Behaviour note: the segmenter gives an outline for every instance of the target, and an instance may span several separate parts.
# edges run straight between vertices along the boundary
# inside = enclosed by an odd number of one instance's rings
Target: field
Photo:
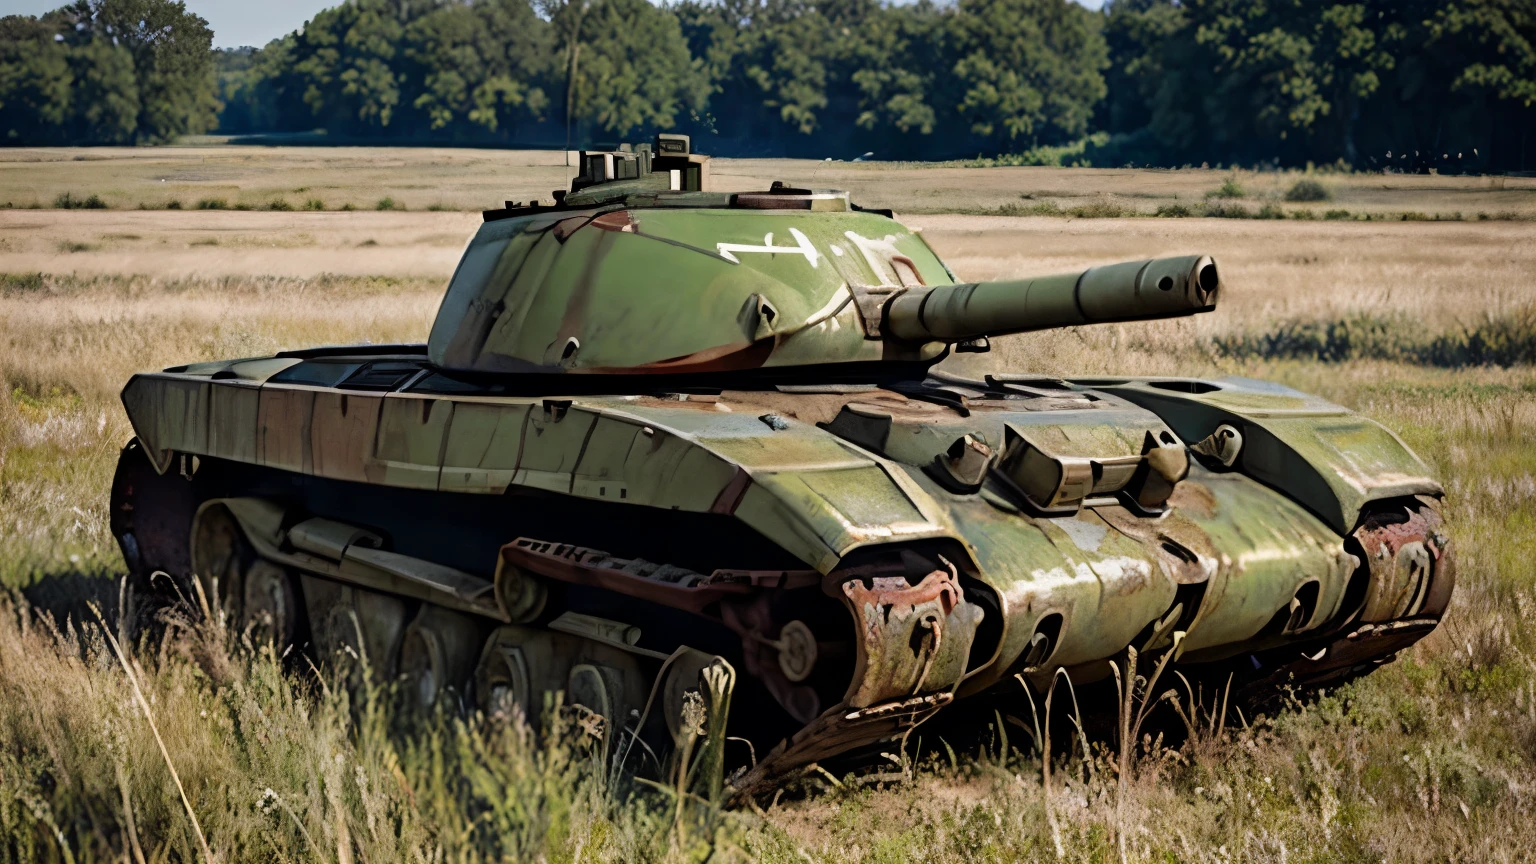
[[[0,580],[17,590],[0,616],[0,860],[267,861],[627,860],[705,857],[775,860],[1041,860],[1361,861],[1524,860],[1536,843],[1536,633],[1536,304],[1536,179],[1325,175],[1330,202],[1283,202],[1297,175],[1203,170],[1154,172],[721,160],[713,169],[721,186],[765,185],[768,180],[850,188],[862,204],[897,207],[965,280],[1078,268],[1097,262],[1200,251],[1219,259],[1228,289],[1218,313],[1178,322],[1090,328],[1002,340],[992,354],[966,360],[1056,374],[1232,374],[1275,379],[1358,409],[1393,428],[1445,479],[1461,581],[1444,625],[1397,662],[1354,684],[1263,718],[1230,714],[1218,731],[1205,693],[1196,735],[1175,750],[1147,741],[1123,764],[1109,739],[1057,747],[1047,795],[1027,709],[980,744],[950,752],[942,741],[913,741],[903,781],[815,775],[772,805],[725,811],[669,791],[607,782],[569,740],[532,752],[525,729],[440,718],[420,729],[390,728],[383,693],[354,693],[234,641],[216,626],[193,626],[165,644],[139,645],[126,673],[83,600],[95,599],[111,621],[121,561],[106,526],[106,495],[117,450],[131,434],[115,396],[132,371],[321,343],[424,340],[442,287],[482,206],[543,194],[565,182],[560,154],[443,150],[204,148],[0,151],[0,277]],[[1250,208],[1317,209],[1318,219],[1141,218],[1176,202],[1201,202],[1232,178]],[[54,209],[62,194],[100,197],[107,209]],[[1462,214],[1462,221],[1401,220],[1402,213]],[[1322,219],[1334,207],[1376,219]],[[151,730],[134,690],[141,688],[156,724]],[[56,626],[28,614],[29,607],[56,613]],[[223,199],[224,209],[193,210],[203,200]]]
[[[711,172],[717,189],[765,188],[774,179],[798,187],[846,189],[864,206],[893,208],[902,213],[1055,214],[1093,217],[1193,213],[1206,204],[1222,205],[1224,213],[1258,214],[1267,203],[1276,208],[1269,214],[1306,218],[1525,220],[1536,218],[1536,178],[1415,175],[1315,174],[1325,199],[1293,201],[1285,198],[1302,175],[1297,172],[1201,169],[1166,170],[999,167],[979,169],[966,163],[865,163],[748,159],[713,161]],[[550,199],[551,190],[567,188],[576,160],[560,152],[421,148],[274,148],[209,146],[156,148],[12,149],[0,153],[0,208],[54,207],[65,194],[75,207],[96,196],[101,205],[115,209],[377,210],[382,209],[477,211],[511,200]]]

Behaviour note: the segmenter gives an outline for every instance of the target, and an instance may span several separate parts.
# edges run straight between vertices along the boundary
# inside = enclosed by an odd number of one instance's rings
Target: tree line
[[[1531,0],[1112,0],[1094,12],[1066,0],[961,0],[897,4],[878,0],[392,0],[346,0],[264,47],[210,52],[207,25],[174,0],[83,0],[40,18],[0,18],[0,132],[8,143],[159,141],[212,128],[232,135],[324,131],[328,140],[525,146],[581,146],[647,137],[660,129],[689,132],[708,153],[931,160],[1011,153],[1016,160],[1121,165],[1344,163],[1361,169],[1536,170],[1536,3]]]

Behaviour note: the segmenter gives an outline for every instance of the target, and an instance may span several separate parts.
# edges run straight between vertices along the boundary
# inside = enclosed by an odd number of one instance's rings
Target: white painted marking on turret
[[[833,318],[851,298],[851,294],[845,284],[839,287],[825,306],[807,318],[805,326],[809,327],[818,324],[827,319]]]
[[[845,235],[861,253],[880,285],[900,286],[901,283],[897,275],[888,268],[888,263],[891,258],[901,254],[895,245],[899,237],[893,234],[877,239],[866,238],[853,231],[846,231]]]
[[[717,243],[717,250],[721,256],[735,263],[741,263],[734,253],[754,253],[803,255],[814,269],[818,267],[821,254],[804,233],[795,228],[790,228],[789,232],[797,245],[789,246],[774,246],[772,232],[766,233],[763,245],[734,244],[730,243]]]

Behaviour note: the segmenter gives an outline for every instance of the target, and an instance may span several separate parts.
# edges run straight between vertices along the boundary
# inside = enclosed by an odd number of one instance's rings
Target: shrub
[[[1068,215],[1079,218],[1118,218],[1131,215],[1129,211],[1119,205],[1109,201],[1098,201],[1071,208],[1067,211]]]
[[[223,210],[228,209],[228,202],[222,198],[205,198],[198,201],[197,205],[197,209],[202,210]]]
[[[1221,187],[1207,194],[1206,198],[1236,199],[1246,197],[1247,194],[1244,188],[1239,184],[1234,176],[1226,178]]]
[[[284,199],[275,199],[268,204],[266,209],[270,211],[286,212],[294,210],[292,205]]]
[[[1091,167],[1091,162],[1085,152],[1091,149],[1104,148],[1110,141],[1111,136],[1104,132],[1098,132],[1062,146],[1037,146],[1021,153],[1000,154],[993,157],[979,157],[963,164],[969,167],[1033,167],[1038,166],[1061,167]]]
[[[311,211],[323,211],[325,208],[324,202],[320,199],[316,198],[310,198],[305,203],[303,209]]]
[[[1327,211],[1324,215],[1324,220],[1348,220],[1353,218],[1352,214],[1348,210],[1338,209],[1332,209]]]
[[[1240,204],[1207,203],[1203,208],[1203,215],[1210,218],[1223,218],[1244,219],[1252,217],[1252,213]]]
[[[0,296],[11,294],[39,292],[44,290],[48,287],[49,281],[41,271],[31,273],[0,273]]]
[[[1157,208],[1155,215],[1159,217],[1176,218],[1186,218],[1192,216],[1192,211],[1187,207],[1181,204],[1174,204],[1172,205],[1164,205]]]
[[[1018,216],[1058,216],[1064,214],[1052,201],[1040,201],[1030,204],[1007,202],[994,209],[980,209],[972,211],[978,215]]]
[[[1331,193],[1322,183],[1310,178],[1304,178],[1297,181],[1285,194],[1284,199],[1291,202],[1319,202],[1331,200]]]
[[[379,211],[389,211],[402,209],[392,197],[385,197],[376,202],[375,209]]]
[[[1263,219],[1286,219],[1285,211],[1277,205],[1271,202],[1268,202],[1263,205],[1258,213],[1256,218]]]
[[[1400,221],[1430,221],[1430,216],[1421,212],[1412,211],[1401,213]]]
[[[173,199],[166,202],[163,209],[170,210],[182,210],[182,205],[180,201],[176,199]]]
[[[1536,303],[1502,315],[1490,315],[1480,322],[1441,333],[1425,332],[1422,323],[1402,314],[1357,313],[1337,320],[1294,320],[1278,323],[1262,333],[1242,333],[1215,337],[1213,344],[1219,355],[1243,359],[1305,359],[1329,362],[1344,362],[1371,359],[1415,363],[1443,367],[1528,364],[1536,360]]]
[[[106,204],[96,193],[84,198],[79,198],[66,191],[56,197],[54,203],[55,208],[62,209],[108,209]]]

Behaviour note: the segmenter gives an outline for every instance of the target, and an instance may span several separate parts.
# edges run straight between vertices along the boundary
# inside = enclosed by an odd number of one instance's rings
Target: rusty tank
[[[917,232],[839,192],[783,187],[737,192],[711,191],[707,160],[678,135],[648,145],[582,154],[582,175],[552,200],[491,209],[464,252],[425,344],[319,347],[136,374],[121,394],[136,435],[123,451],[112,491],[111,524],[138,591],[200,590],[246,633],[325,658],[351,650],[420,706],[537,719],[557,699],[605,743],[643,741],[655,752],[700,729],[699,704],[728,739],[736,790],[760,790],[813,761],[887,745],[941,712],[963,712],[1004,688],[1045,687],[1061,669],[1079,681],[1102,677],[1128,647],[1186,669],[1239,668],[1257,686],[1315,685],[1365,673],[1433,630],[1450,600],[1455,566],[1439,513],[1442,487],[1394,433],[1333,403],[1274,384],[1239,378],[1049,378],[1007,368],[969,378],[937,366],[950,353],[987,351],[988,339],[1031,330],[1210,313],[1223,291],[1216,261],[1199,254],[994,282],[960,283]]]

